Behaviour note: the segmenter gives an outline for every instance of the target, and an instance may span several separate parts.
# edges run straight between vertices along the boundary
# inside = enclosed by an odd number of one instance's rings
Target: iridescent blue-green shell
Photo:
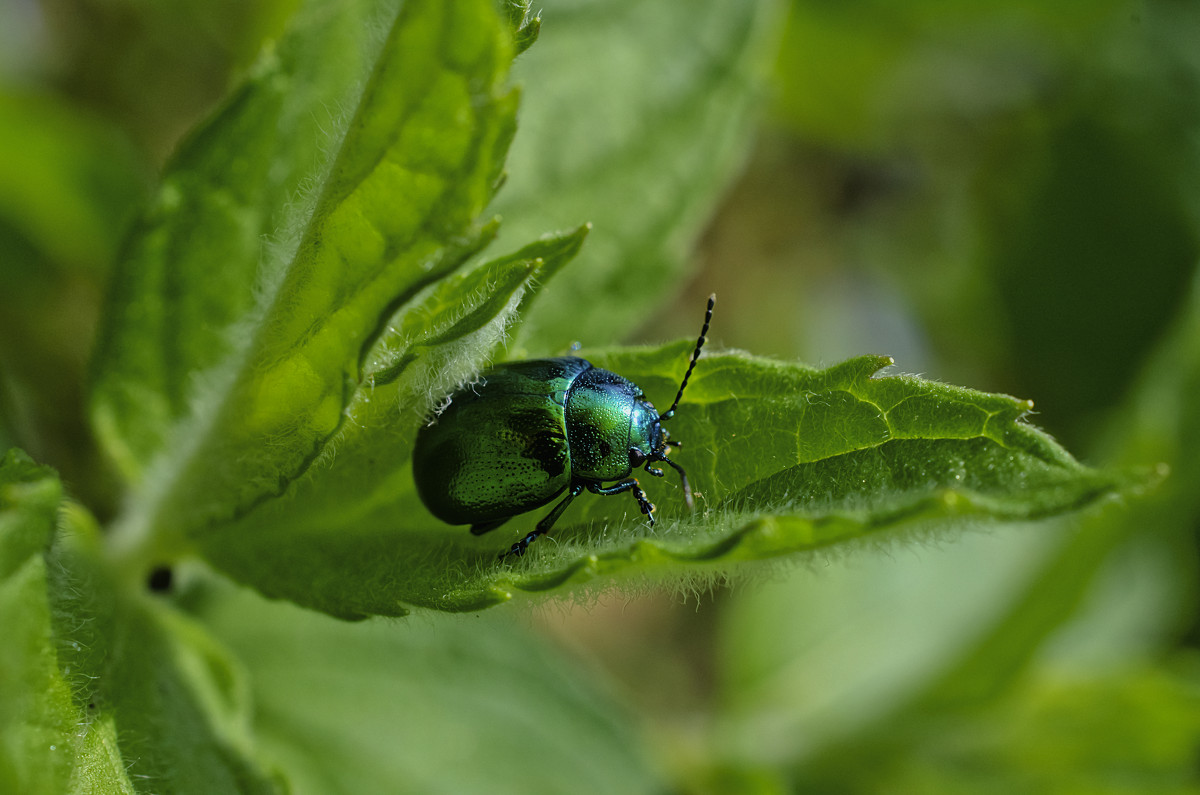
[[[632,443],[649,452],[658,442],[658,415],[632,382],[575,356],[503,364],[484,373],[480,382],[457,391],[441,414],[418,432],[413,458],[414,478],[420,498],[433,514],[446,523],[488,525],[549,503],[574,481],[600,482],[624,478],[631,473],[629,450]]]

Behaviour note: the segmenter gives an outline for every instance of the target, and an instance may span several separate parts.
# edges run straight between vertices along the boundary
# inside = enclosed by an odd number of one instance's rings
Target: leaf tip
[[[877,378],[888,377],[880,374],[885,369],[895,365],[895,358],[889,355],[866,354],[846,361],[842,366],[847,366],[851,371],[860,373],[862,377]]]

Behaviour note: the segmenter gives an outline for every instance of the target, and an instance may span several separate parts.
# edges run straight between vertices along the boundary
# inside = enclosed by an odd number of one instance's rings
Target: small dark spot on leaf
[[[150,590],[156,592],[160,593],[169,591],[171,587],[173,578],[173,573],[171,568],[166,566],[161,566],[155,568],[149,575],[147,583]]]

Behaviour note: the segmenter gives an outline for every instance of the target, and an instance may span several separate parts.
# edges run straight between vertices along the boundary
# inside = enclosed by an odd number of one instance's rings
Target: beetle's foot
[[[498,561],[502,562],[511,556],[514,557],[520,557],[524,555],[528,545],[525,539],[521,541],[513,544],[510,549],[500,554],[497,558]]]
[[[646,517],[652,527],[654,523],[654,518],[653,514],[657,507],[650,502],[646,494],[635,481],[632,487],[632,491],[641,511]]]
[[[525,553],[529,544],[539,536],[544,534],[544,531],[535,530],[527,535],[519,541],[513,544],[511,548],[498,556],[498,560],[503,561],[510,556],[521,558]]]

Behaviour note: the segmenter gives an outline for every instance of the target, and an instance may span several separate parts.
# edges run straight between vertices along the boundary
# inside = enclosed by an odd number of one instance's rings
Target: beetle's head
[[[662,419],[651,404],[645,401],[639,401],[638,409],[645,412],[652,418],[642,426],[644,430],[642,437],[637,443],[632,440],[629,452],[629,461],[632,469],[643,467],[649,474],[661,478],[664,474],[662,469],[653,465],[658,462],[665,463],[679,473],[687,507],[690,511],[694,505],[692,492],[686,473],[682,467],[670,459],[668,455],[671,448],[681,446],[680,442],[671,441],[669,433],[662,425]]]
[[[669,445],[666,440],[669,436],[661,424],[661,419],[653,404],[643,399],[635,399],[631,416],[629,436],[629,461],[631,469],[637,469],[652,460],[657,460],[656,456],[665,453]]]

